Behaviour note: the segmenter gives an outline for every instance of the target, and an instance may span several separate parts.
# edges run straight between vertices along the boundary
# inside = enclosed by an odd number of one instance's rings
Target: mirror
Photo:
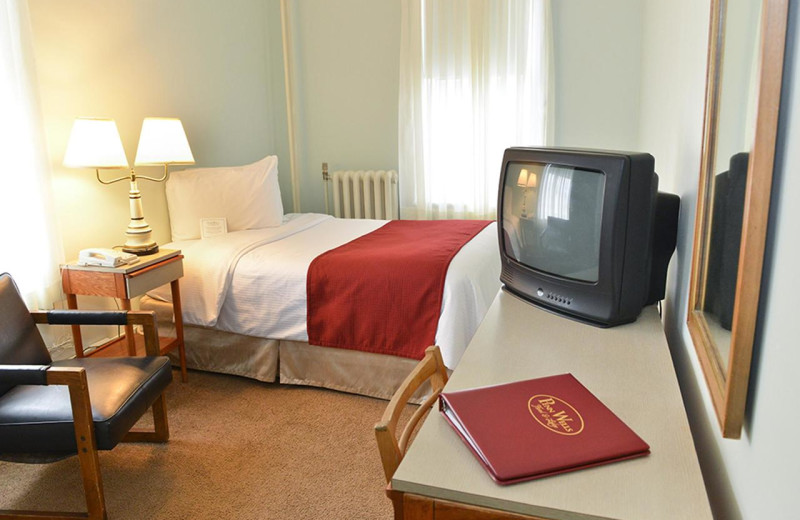
[[[743,422],[758,306],[777,127],[788,0],[712,0],[710,23],[703,147],[698,196],[688,321],[688,326],[700,360],[724,437],[739,439]]]

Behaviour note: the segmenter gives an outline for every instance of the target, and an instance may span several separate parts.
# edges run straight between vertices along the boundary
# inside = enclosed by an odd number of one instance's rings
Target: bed
[[[306,284],[309,265],[321,254],[382,228],[389,221],[341,219],[319,214],[280,214],[280,225],[235,230],[217,236],[202,238],[181,231],[181,218],[176,212],[186,209],[171,196],[168,183],[167,196],[174,241],[161,247],[181,250],[184,256],[184,274],[181,285],[187,364],[190,368],[239,375],[263,381],[316,386],[388,399],[417,361],[406,357],[313,345],[308,342]],[[500,266],[495,223],[491,223],[460,248],[447,268],[435,341],[441,348],[445,363],[450,370],[454,368],[498,291]],[[161,335],[175,335],[169,289],[161,288],[147,294],[140,303],[140,308],[157,311]],[[225,208],[204,209],[211,216],[225,215]],[[228,213],[227,223],[241,229],[236,217]],[[196,209],[198,196],[192,194],[192,208]],[[186,185],[171,188],[185,194]],[[196,211],[189,219],[196,222]],[[213,204],[206,199],[201,205]]]

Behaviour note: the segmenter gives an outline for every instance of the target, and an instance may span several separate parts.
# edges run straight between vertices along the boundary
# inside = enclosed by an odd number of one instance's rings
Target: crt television
[[[606,327],[634,321],[644,306],[663,299],[668,261],[675,247],[679,202],[678,196],[658,192],[658,177],[654,170],[654,159],[650,154],[640,153],[554,148],[508,148],[503,157],[498,200],[498,228],[504,289],[537,306],[598,326]]]

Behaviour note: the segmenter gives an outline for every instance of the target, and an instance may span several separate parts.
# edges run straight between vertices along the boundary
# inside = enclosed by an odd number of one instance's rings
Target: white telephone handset
[[[121,265],[125,265],[135,263],[138,259],[137,255],[116,250],[103,248],[90,248],[79,251],[78,265],[89,266],[117,267]]]

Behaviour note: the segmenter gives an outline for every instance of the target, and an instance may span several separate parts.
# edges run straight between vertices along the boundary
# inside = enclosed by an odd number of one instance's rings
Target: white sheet
[[[210,238],[171,242],[162,246],[166,249],[180,249],[184,256],[184,276],[181,281],[183,319],[185,323],[213,328],[216,323],[231,282],[233,273],[240,259],[246,254],[261,245],[276,241],[317,225],[324,220],[334,218],[326,215],[312,214],[290,214],[284,217],[282,226],[261,229],[238,231]],[[171,301],[171,294],[167,285],[147,293],[152,297],[166,301]]]
[[[288,214],[280,228],[236,232],[220,237],[167,244],[164,248],[181,248],[185,257],[185,274],[181,282],[184,322],[242,334],[267,338],[307,341],[306,320],[306,276],[309,265],[316,256],[381,227],[387,221],[335,219],[326,215],[306,214]],[[441,347],[444,361],[449,368],[455,367],[498,290],[500,265],[496,234],[496,224],[491,224],[461,249],[450,264],[446,278],[436,343]],[[168,301],[169,291],[159,290],[149,294]],[[231,259],[227,266],[224,260],[226,256]]]

